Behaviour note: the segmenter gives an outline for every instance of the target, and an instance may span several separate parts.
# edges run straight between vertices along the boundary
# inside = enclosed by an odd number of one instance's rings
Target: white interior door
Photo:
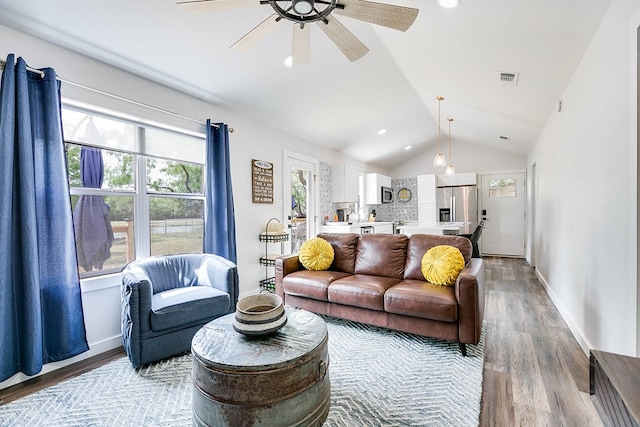
[[[481,251],[483,255],[495,255],[524,257],[525,251],[525,172],[519,173],[503,173],[482,175],[482,195],[481,218],[485,225],[481,238]]]
[[[297,253],[301,244],[308,239],[316,235],[317,207],[316,197],[317,193],[316,180],[318,164],[316,160],[296,153],[285,152],[283,172],[283,194],[284,198],[283,207],[283,213],[289,238],[285,245],[285,253]]]

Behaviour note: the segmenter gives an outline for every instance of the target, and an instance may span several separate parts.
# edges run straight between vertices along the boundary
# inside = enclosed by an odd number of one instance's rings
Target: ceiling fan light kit
[[[444,8],[453,8],[458,6],[459,4],[460,6],[460,0],[438,0],[439,5]]]
[[[313,11],[314,5],[312,0],[292,0],[292,7],[295,13],[296,13],[303,16],[309,14]]]
[[[415,21],[418,14],[418,9],[363,0],[184,0],[176,4],[190,14],[196,14],[225,11],[264,5],[270,5],[275,12],[233,44],[231,49],[249,50],[275,28],[283,19],[294,23],[292,50],[292,62],[293,66],[309,63],[311,59],[311,47],[308,23],[316,23],[350,61],[358,60],[370,50],[352,33],[332,16],[333,13],[405,32]]]

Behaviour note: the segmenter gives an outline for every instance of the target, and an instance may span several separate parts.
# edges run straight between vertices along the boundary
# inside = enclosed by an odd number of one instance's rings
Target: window
[[[151,126],[72,107],[63,106],[62,118],[66,145],[67,165],[76,237],[80,278],[119,272],[124,265],[138,257],[169,254],[202,252],[204,221],[204,137]]]
[[[516,179],[491,179],[489,182],[489,198],[495,198],[516,197]]]

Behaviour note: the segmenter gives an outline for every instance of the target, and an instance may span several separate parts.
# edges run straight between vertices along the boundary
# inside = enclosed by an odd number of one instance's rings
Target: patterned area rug
[[[468,356],[462,357],[457,344],[326,317],[329,334],[331,409],[324,427],[421,426],[478,426],[482,381],[484,335],[477,346],[467,346]],[[191,381],[192,358],[190,354],[176,357],[137,370],[133,370],[125,357],[80,376],[0,407],[0,426],[171,426],[191,426]]]

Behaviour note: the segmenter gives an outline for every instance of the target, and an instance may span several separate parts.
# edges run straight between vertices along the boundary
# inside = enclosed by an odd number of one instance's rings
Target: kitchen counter
[[[368,232],[393,234],[393,222],[387,222],[381,221],[379,222],[361,222],[357,223],[339,222],[328,222],[327,224],[320,227],[320,232],[325,233],[359,233]]]
[[[466,226],[472,224],[469,222],[438,222],[432,226],[433,228],[452,231],[458,231],[462,228]]]
[[[401,233],[409,236],[413,234],[435,234],[439,235],[446,234],[459,234],[460,230],[471,223],[469,222],[440,222],[429,226],[409,225],[402,225],[398,227]]]

